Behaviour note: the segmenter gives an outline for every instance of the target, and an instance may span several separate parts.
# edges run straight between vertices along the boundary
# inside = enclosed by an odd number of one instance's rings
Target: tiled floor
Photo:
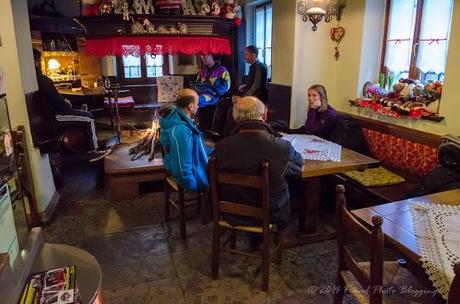
[[[112,202],[103,198],[101,189],[97,189],[97,171],[101,169],[99,165],[89,165],[84,163],[75,165],[65,173],[66,184],[62,191],[64,198],[52,222],[44,227],[46,239],[50,242],[66,243],[83,248],[95,255],[103,270],[103,290],[104,298],[107,303],[331,303],[331,294],[327,288],[333,286],[336,271],[337,257],[335,241],[329,241],[284,251],[283,264],[279,266],[272,266],[270,270],[270,290],[267,294],[260,290],[260,276],[254,276],[259,260],[222,253],[218,280],[210,279],[210,266],[211,224],[202,226],[196,216],[187,223],[188,240],[184,242],[179,239],[177,221],[173,220],[165,225],[163,218],[163,209],[162,192],[147,193],[137,200]]]

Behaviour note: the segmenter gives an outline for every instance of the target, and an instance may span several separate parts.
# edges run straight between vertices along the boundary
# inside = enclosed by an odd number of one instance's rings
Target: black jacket
[[[246,86],[242,96],[254,96],[261,100],[262,102],[266,103],[268,102],[267,81],[267,66],[263,63],[258,60],[250,66],[249,73],[247,77]]]
[[[301,176],[303,161],[301,155],[295,151],[290,143],[280,138],[280,135],[267,124],[261,121],[248,121],[236,126],[234,134],[216,143],[215,149],[213,153],[217,160],[217,171],[228,171],[241,174],[256,175],[260,174],[262,162],[269,160],[269,165],[271,212],[271,223],[276,224],[282,229],[286,227],[290,213],[290,200],[287,182],[285,178],[289,176]],[[260,206],[260,192],[244,188],[227,186],[221,188],[220,196],[227,201],[246,202],[255,206]],[[256,225],[261,224],[242,217],[229,217],[225,219],[233,225]]]
[[[37,71],[37,80],[40,97],[41,107],[42,114],[45,119],[49,119],[49,121],[53,121],[56,114],[64,113],[71,110],[71,106],[61,96],[55,87],[51,79],[44,75],[39,71]]]

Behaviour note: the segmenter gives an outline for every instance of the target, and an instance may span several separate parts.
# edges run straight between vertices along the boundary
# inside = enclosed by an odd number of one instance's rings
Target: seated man
[[[258,60],[258,48],[252,45],[245,48],[244,55],[245,60],[250,66],[249,73],[244,84],[239,87],[239,90],[242,94],[242,96],[254,96],[266,104],[268,102],[267,81],[267,66],[263,63]]]
[[[216,106],[219,102],[222,96],[226,94],[229,90],[231,85],[230,75],[226,68],[215,61],[212,54],[202,55],[201,59],[204,66],[199,72],[195,84],[195,88],[199,96],[199,109],[197,115],[199,127],[202,131],[210,130],[212,126],[212,123]]]
[[[206,174],[206,168],[208,160],[208,156],[203,139],[202,132],[197,128],[192,120],[198,109],[198,94],[194,91],[190,89],[183,89],[179,94],[176,101],[176,106],[168,111],[164,111],[160,120],[161,133],[160,134],[160,140],[165,152],[163,161],[166,169],[171,172],[177,183],[186,190],[205,190],[208,186],[208,182]]]
[[[250,175],[259,175],[263,161],[269,160],[271,223],[277,225],[278,230],[286,229],[290,215],[290,200],[286,176],[300,176],[302,169],[303,161],[301,156],[292,146],[290,142],[286,141],[264,121],[266,110],[264,104],[255,97],[245,97],[235,103],[233,110],[233,116],[237,124],[234,134],[216,143],[215,149],[213,153],[216,157],[218,170]],[[260,194],[254,193],[248,189],[236,189],[231,186],[222,186],[221,191],[222,197],[230,201],[245,202],[255,205],[260,203]],[[228,217],[227,219],[231,225],[260,225],[260,223],[252,222],[245,218]]]
[[[56,128],[68,126],[81,126],[85,131],[88,155],[89,161],[92,162],[102,159],[109,154],[112,150],[100,150],[98,146],[98,141],[96,136],[96,132],[93,115],[90,112],[73,109],[70,101],[64,99],[58,92],[51,79],[41,73],[40,64],[41,53],[37,50],[33,49],[35,65],[36,67],[37,80],[41,103],[41,109],[45,119],[49,119],[50,123]]]

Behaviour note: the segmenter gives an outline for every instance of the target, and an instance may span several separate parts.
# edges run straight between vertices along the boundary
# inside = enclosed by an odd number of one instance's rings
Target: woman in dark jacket
[[[318,136],[327,139],[331,134],[334,128],[337,121],[337,114],[335,110],[328,103],[327,95],[325,87],[322,85],[316,84],[311,86],[308,90],[308,103],[309,103],[307,120],[305,124],[304,130],[305,134],[309,134]]]

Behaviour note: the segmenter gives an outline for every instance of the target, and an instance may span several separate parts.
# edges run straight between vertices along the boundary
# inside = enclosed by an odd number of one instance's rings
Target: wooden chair
[[[221,251],[253,257],[262,258],[262,291],[268,291],[269,283],[269,268],[272,257],[270,253],[270,248],[273,242],[275,246],[273,252],[277,252],[277,262],[280,263],[281,259],[281,248],[279,240],[276,237],[276,227],[270,224],[270,206],[269,183],[269,163],[265,161],[262,165],[262,171],[260,176],[246,175],[224,172],[218,172],[216,166],[216,158],[212,157],[209,164],[212,203],[213,207],[213,234],[212,257],[212,278],[216,279],[218,275],[219,259],[219,255]],[[219,191],[221,185],[241,186],[250,189],[255,189],[260,190],[261,196],[261,207],[256,207],[245,204],[227,201],[221,199]],[[255,253],[242,250],[236,249],[236,231],[242,231],[262,234],[262,252]],[[261,226],[233,226],[224,219],[223,214],[243,216],[261,221]],[[225,235],[227,231],[230,232],[227,240],[221,243],[221,238]]]
[[[165,202],[165,208],[164,212],[165,216],[165,222],[168,222],[170,219],[170,206],[172,206],[179,211],[180,233],[180,238],[185,240],[186,236],[186,219],[185,208],[192,206],[198,206],[198,213],[201,208],[202,193],[198,192],[195,197],[186,198],[184,189],[179,185],[169,171],[165,170],[164,188]],[[177,193],[177,200],[172,199],[171,196],[173,193]]]
[[[434,288],[421,282],[406,269],[397,262],[383,262],[384,238],[382,230],[383,219],[379,216],[372,216],[373,228],[369,229],[362,225],[346,207],[345,190],[344,185],[337,185],[336,190],[337,213],[338,219],[338,260],[337,283],[340,288],[334,299],[334,303],[342,303],[345,287],[359,303],[379,304],[384,303],[438,303],[440,297],[433,297],[431,293],[424,293],[418,296],[414,293],[405,292],[400,287],[410,287],[414,290],[430,291]],[[370,250],[370,262],[358,262],[353,255],[348,243],[351,238],[358,240]]]
[[[459,262],[454,266],[454,270],[455,276],[452,282],[449,293],[448,298],[448,302],[451,303],[460,303],[460,262]]]

